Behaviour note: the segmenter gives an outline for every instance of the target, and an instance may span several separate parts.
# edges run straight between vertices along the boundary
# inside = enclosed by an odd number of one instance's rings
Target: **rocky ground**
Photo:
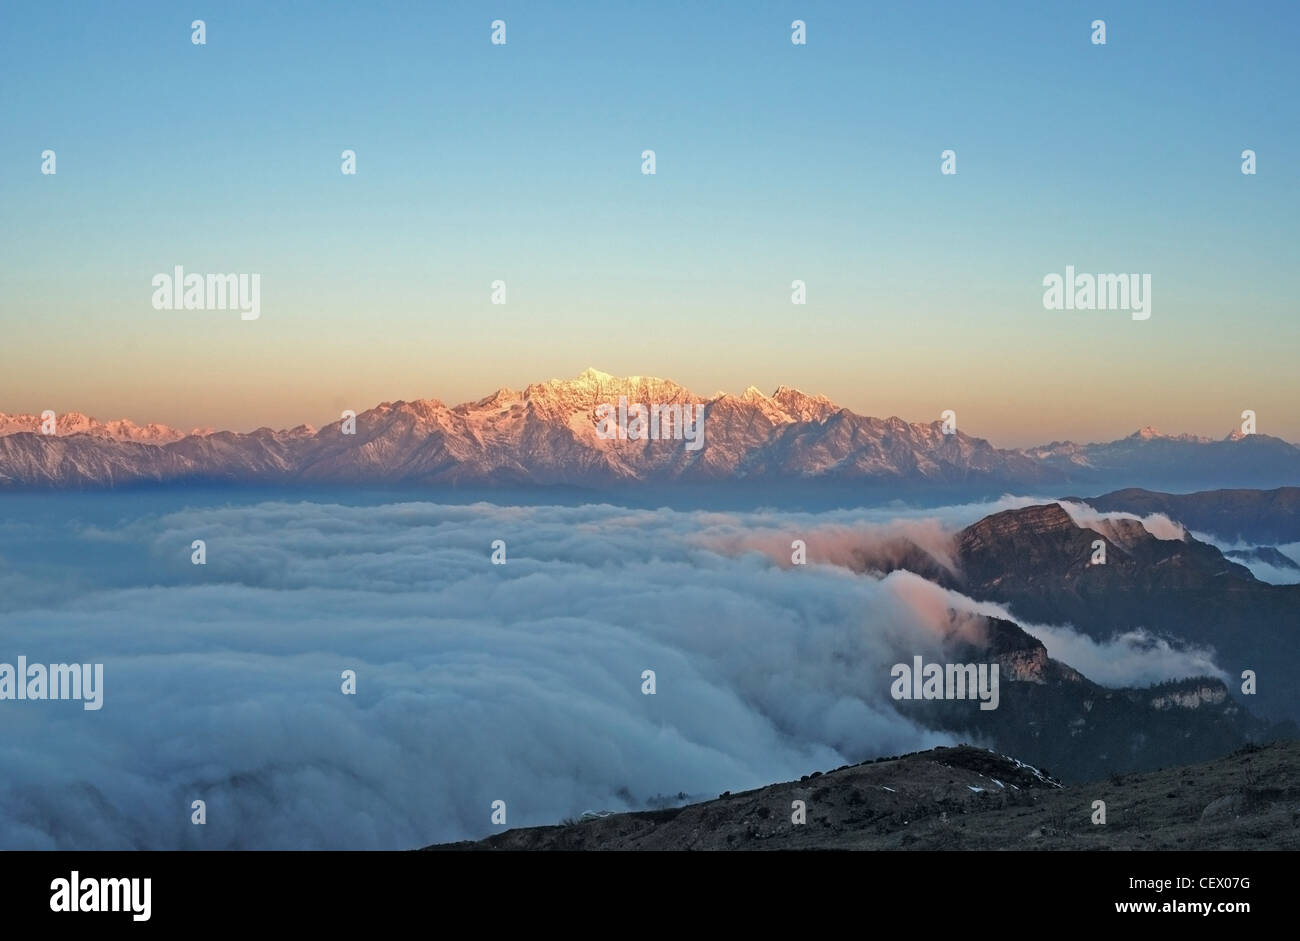
[[[553,826],[509,830],[480,841],[431,846],[426,849],[593,850],[858,849],[862,850],[1125,849],[1300,849],[1300,741],[1248,747],[1211,762],[1067,786],[1014,759],[972,747],[943,748],[851,766],[679,808],[622,814]],[[805,802],[806,824],[791,823],[793,801]],[[1106,823],[1093,823],[1093,801],[1105,801]]]

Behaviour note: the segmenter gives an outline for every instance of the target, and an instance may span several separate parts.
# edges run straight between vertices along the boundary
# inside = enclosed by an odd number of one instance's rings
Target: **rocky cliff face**
[[[1003,512],[980,521],[957,535],[958,575],[948,577],[947,584],[972,597],[1006,604],[1017,618],[1030,623],[1067,624],[1101,642],[1140,628],[1155,636],[1212,650],[1217,663],[1234,678],[1247,669],[1273,678],[1267,689],[1262,683],[1252,703],[1261,714],[1276,718],[1300,719],[1300,705],[1288,679],[1300,668],[1300,585],[1273,585],[1260,582],[1243,566],[1225,557],[1218,549],[1193,538],[1160,539],[1133,523],[1123,529],[1122,542],[1113,541],[1118,530],[1078,525],[1057,503]],[[1091,564],[1096,540],[1105,542],[1106,564]]]
[[[1225,684],[1217,681],[1189,680],[1171,689],[1164,689],[1149,698],[1150,707],[1157,710],[1184,709],[1193,710],[1206,706],[1219,706],[1228,702],[1228,693]]]
[[[984,711],[972,700],[896,700],[895,709],[919,723],[1020,756],[1073,782],[1108,772],[1138,771],[1217,757],[1243,745],[1296,731],[1294,725],[1277,726],[1252,716],[1232,700],[1223,681],[1205,676],[1171,681],[1149,689],[1101,687],[1070,666],[1049,657],[1043,644],[1010,620],[988,617],[981,633],[950,633],[944,645],[945,663],[997,663],[1000,671],[998,708]]]

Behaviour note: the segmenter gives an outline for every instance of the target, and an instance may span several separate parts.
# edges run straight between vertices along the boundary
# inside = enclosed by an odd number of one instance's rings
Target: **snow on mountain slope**
[[[639,376],[617,377],[589,368],[576,377],[531,384],[521,391],[503,387],[483,399],[450,407],[435,399],[385,402],[355,416],[355,435],[343,435],[341,420],[317,430],[305,425],[284,431],[182,433],[162,425],[99,421],[73,412],[59,417],[56,436],[41,435],[39,417],[0,415],[0,487],[109,487],[135,481],[212,480],[247,483],[485,484],[608,486],[627,482],[791,480],[1026,487],[1061,482],[1099,469],[1132,468],[1148,471],[1189,466],[1189,448],[1231,469],[1236,449],[1264,456],[1279,473],[1300,472],[1300,448],[1257,434],[1239,442],[1164,436],[1150,428],[1106,445],[1053,444],[1024,451],[999,449],[963,432],[944,434],[940,422],[918,423],[858,415],[823,397],[781,385],[770,397],[752,386],[739,395],[720,393],[704,398],[668,379]],[[602,439],[597,433],[597,406],[616,406],[622,396],[631,404],[701,405],[704,409],[704,447],[688,449],[681,440]]]
[[[132,441],[144,443],[167,443],[185,438],[187,433],[156,423],[151,423],[141,426],[127,419],[104,422],[77,412],[56,415],[56,433],[61,436],[84,434],[121,441]],[[0,436],[21,433],[41,433],[43,419],[37,415],[7,415],[0,412]],[[212,429],[196,429],[187,434],[194,435],[204,435],[213,433]]]

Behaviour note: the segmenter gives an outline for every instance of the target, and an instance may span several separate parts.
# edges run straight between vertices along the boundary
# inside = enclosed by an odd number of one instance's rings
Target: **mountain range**
[[[1030,449],[1001,449],[960,429],[946,434],[942,422],[918,423],[859,415],[821,396],[782,386],[768,396],[752,386],[740,395],[699,396],[670,380],[636,376],[619,378],[589,368],[574,379],[534,383],[521,391],[503,388],[475,402],[449,406],[435,399],[387,402],[355,415],[355,434],[346,434],[343,419],[318,430],[304,424],[289,430],[258,429],[248,433],[196,429],[187,434],[158,424],[138,425],[126,420],[102,422],[76,412],[57,416],[55,434],[42,434],[40,417],[0,415],[0,488],[98,488],[190,482],[253,485],[368,485],[431,487],[570,486],[608,491],[632,484],[814,485],[858,492],[866,486],[901,492],[936,490],[994,493],[1002,489],[1085,484],[1164,486],[1280,486],[1300,479],[1300,448],[1275,437],[1231,433],[1222,440],[1162,435],[1148,427],[1120,441],[1098,444],[1059,442]],[[681,441],[609,439],[597,435],[596,408],[616,404],[622,396],[631,404],[704,405],[704,447],[685,449]]]

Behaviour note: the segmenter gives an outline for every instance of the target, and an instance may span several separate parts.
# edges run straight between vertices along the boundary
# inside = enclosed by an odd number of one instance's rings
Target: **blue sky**
[[[339,409],[416,396],[458,401],[595,366],[611,373],[667,375],[703,393],[785,383],[825,393],[857,411],[928,421],[955,407],[965,429],[1003,444],[1116,437],[1144,424],[1222,436],[1252,407],[1264,431],[1300,440],[1297,321],[1291,276],[1298,244],[1296,6],[1283,4],[663,3],[528,3],[480,4],[45,4],[5,9],[0,107],[0,322],[10,343],[0,362],[0,412],[79,409],[100,416],[241,428],[330,421]],[[1082,271],[1152,273],[1153,318],[1138,324],[1121,313],[1044,311],[1041,279],[1070,263]],[[180,263],[193,272],[261,272],[263,317],[252,323],[219,311],[153,311],[149,278]],[[940,151],[957,151],[957,176],[939,174]],[[807,281],[808,305],[790,304],[790,281]],[[1258,175],[1240,173],[1242,149],[1258,152]],[[44,148],[58,152],[56,176],[38,172]],[[509,303],[489,304],[490,283],[506,280]],[[357,151],[358,175],[339,173],[344,148]],[[1107,45],[1089,42],[1094,18],[1107,20]],[[193,18],[206,20],[207,45],[190,44]],[[793,19],[807,22],[807,46],[790,44]],[[488,42],[495,18],[507,21],[507,45]],[[645,148],[657,151],[657,175],[639,173]]]

